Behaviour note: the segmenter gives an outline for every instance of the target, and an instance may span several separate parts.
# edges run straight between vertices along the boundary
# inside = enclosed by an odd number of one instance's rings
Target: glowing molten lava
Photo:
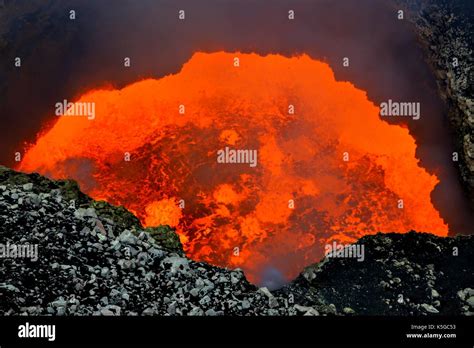
[[[94,90],[82,96],[78,102],[95,102],[96,118],[90,121],[85,117],[59,117],[55,125],[28,150],[19,169],[26,171],[36,171],[55,178],[74,178],[91,197],[127,207],[139,217],[144,225],[168,224],[176,227],[189,257],[217,265],[243,268],[251,281],[260,282],[270,268],[277,268],[287,278],[293,277],[307,265],[320,259],[326,243],[338,242],[349,243],[364,235],[379,232],[406,232],[413,229],[447,236],[448,227],[431,203],[430,194],[439,180],[419,166],[415,157],[416,143],[406,128],[388,124],[380,119],[378,107],[368,100],[366,94],[347,82],[337,82],[330,67],[305,55],[289,58],[277,55],[234,54],[220,52],[210,54],[196,53],[178,74],[136,82],[120,90]],[[217,151],[224,148],[258,150],[258,162],[254,168],[247,164],[217,163]],[[235,66],[234,57],[240,58],[240,66]]]

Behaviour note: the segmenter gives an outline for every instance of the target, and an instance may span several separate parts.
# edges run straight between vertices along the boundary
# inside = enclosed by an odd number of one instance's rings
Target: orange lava
[[[95,102],[95,118],[63,116],[29,148],[18,169],[25,171],[36,171],[54,178],[74,178],[89,195],[127,208],[136,213],[144,225],[171,224],[180,235],[187,253],[191,258],[222,266],[243,268],[251,282],[260,282],[269,267],[276,268],[289,280],[307,265],[322,258],[325,244],[334,242],[349,243],[364,235],[380,232],[406,232],[412,229],[447,236],[448,227],[432,204],[430,195],[439,180],[421,167],[415,155],[416,143],[405,127],[390,125],[379,118],[379,107],[368,100],[366,93],[347,82],[337,82],[330,67],[305,55],[289,58],[281,56],[218,52],[194,54],[179,73],[156,80],[148,79],[131,84],[120,90],[93,90],[83,95],[78,102]],[[257,150],[258,162],[254,168],[248,164],[217,163],[217,151],[224,148]],[[240,58],[240,66],[234,66],[234,57]]]

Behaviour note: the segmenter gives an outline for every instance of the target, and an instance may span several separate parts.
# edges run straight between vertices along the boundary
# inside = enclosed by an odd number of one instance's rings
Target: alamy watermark
[[[243,149],[232,149],[226,146],[225,149],[221,149],[217,151],[217,162],[220,163],[248,164],[251,167],[256,167],[258,161],[257,158],[258,155],[257,150]]]
[[[3,244],[0,243],[0,258],[27,258],[34,262],[38,261],[38,244],[9,244],[11,243]]]
[[[28,321],[24,324],[18,326],[18,338],[45,338],[49,341],[55,341],[56,335],[56,325],[46,325],[30,324]]]
[[[335,258],[356,258],[360,262],[364,261],[365,257],[365,246],[362,244],[350,244],[346,245],[344,244],[340,244],[334,241],[332,244],[325,244],[325,253],[326,257]]]
[[[380,104],[380,116],[386,117],[393,116],[412,117],[413,120],[419,120],[421,115],[420,112],[420,102],[396,102],[389,99],[389,100]]]
[[[66,99],[61,102],[55,103],[55,112],[56,116],[79,116],[86,117],[90,120],[95,119],[95,102],[74,102],[76,103],[68,102]]]

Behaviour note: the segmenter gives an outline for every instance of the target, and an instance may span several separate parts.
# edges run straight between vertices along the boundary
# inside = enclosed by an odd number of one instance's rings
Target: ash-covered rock
[[[297,279],[276,293],[294,296],[296,302],[305,306],[328,303],[334,312],[350,314],[378,315],[382,314],[399,315],[421,315],[440,314],[447,315],[474,315],[474,238],[470,236],[458,236],[454,238],[444,238],[424,233],[411,232],[406,234],[379,234],[362,238],[356,243],[365,247],[364,261],[360,262],[355,258],[327,258],[318,264],[307,267]]]
[[[283,300],[257,288],[247,281],[241,270],[228,270],[193,261],[185,258],[176,233],[167,227],[143,229],[137,219],[125,209],[114,207],[104,202],[96,202],[80,192],[74,181],[52,181],[36,174],[26,175],[0,167],[0,231],[1,243],[13,245],[38,245],[38,261],[27,258],[0,258],[0,315],[26,314],[37,315],[157,315],[273,315],[292,314],[293,308],[282,306]]]
[[[440,95],[445,100],[448,110],[448,116],[454,136],[454,144],[459,157],[458,163],[461,177],[470,195],[471,204],[474,208],[474,72],[473,43],[472,36],[473,32],[474,6],[471,1],[449,0],[432,1],[426,0],[395,0],[409,11],[407,18],[413,22],[420,38],[420,42],[426,51],[429,62],[436,76]]]
[[[144,229],[136,217],[123,208],[96,201],[81,193],[74,181],[53,181],[36,174],[23,174],[0,166],[0,245],[38,246],[37,259],[25,257],[0,257],[0,315],[209,315],[305,315],[412,314],[416,315],[459,314],[471,315],[474,311],[473,238],[469,236],[452,238],[441,238],[426,234],[381,234],[363,237],[359,242],[365,245],[364,262],[354,259],[325,259],[318,264],[309,267],[293,282],[280,290],[272,292],[265,288],[258,288],[248,282],[241,270],[229,270],[190,260],[184,255],[179,239],[172,229],[164,226]]]

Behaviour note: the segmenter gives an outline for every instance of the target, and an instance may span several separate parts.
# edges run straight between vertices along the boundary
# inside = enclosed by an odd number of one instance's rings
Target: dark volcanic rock
[[[82,193],[74,181],[53,181],[36,174],[22,174],[0,166],[0,246],[38,245],[38,259],[0,255],[0,315],[273,315],[298,315],[411,314],[415,315],[454,314],[471,315],[474,311],[473,238],[469,236],[452,238],[441,238],[421,233],[397,234],[381,234],[363,237],[359,242],[365,246],[365,260],[331,258],[309,267],[293,282],[275,292],[249,284],[241,270],[229,270],[190,260],[184,256],[180,242],[173,230],[165,226],[144,229],[136,217],[122,207],[114,207],[107,203],[95,201]]]
[[[286,295],[293,294],[296,302],[306,306],[318,303],[333,304],[338,312],[344,312],[344,308],[349,308],[357,314],[376,315],[380,314],[403,315],[412,315],[438,313],[446,315],[455,315],[461,313],[468,315],[474,314],[474,308],[467,303],[474,289],[474,238],[470,236],[460,236],[453,238],[442,238],[430,234],[410,232],[406,234],[380,234],[362,237],[356,244],[363,245],[365,249],[364,261],[360,262],[355,258],[327,258],[318,264],[307,267],[297,279],[280,291]]]
[[[436,76],[441,97],[445,100],[448,108],[448,116],[454,136],[454,143],[459,156],[459,167],[461,178],[469,193],[471,202],[474,208],[474,83],[473,32],[474,6],[472,1],[448,0],[433,1],[425,0],[395,0],[409,11],[408,19],[413,22],[420,38],[420,42],[426,51],[429,62]]]
[[[136,217],[122,207],[114,207],[107,203],[95,201],[81,192],[74,181],[52,181],[37,174],[22,174],[0,166],[0,243],[4,246],[38,245],[38,259],[4,257],[0,258],[0,315],[26,314],[45,315],[216,315],[230,314],[251,315],[288,314],[295,309],[284,307],[276,308],[270,307],[268,295],[248,282],[240,270],[228,270],[192,261],[185,257],[178,237],[173,230],[165,226],[144,229]],[[273,301],[283,303],[282,299],[271,297]]]

